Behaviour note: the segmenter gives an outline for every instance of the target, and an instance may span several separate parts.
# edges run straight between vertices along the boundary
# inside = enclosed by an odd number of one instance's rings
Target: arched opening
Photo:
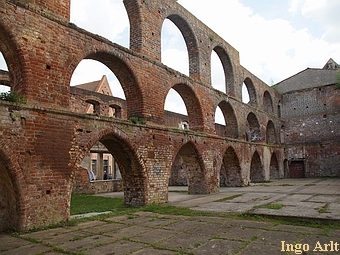
[[[189,76],[194,79],[200,79],[200,60],[199,56],[198,43],[196,38],[189,24],[186,20],[179,16],[174,14],[175,15],[170,15],[166,18],[170,20],[178,27],[184,39],[187,51],[189,63],[188,65],[189,67]]]
[[[22,62],[20,58],[20,51],[16,47],[16,42],[11,40],[15,37],[8,34],[5,29],[4,30],[0,23],[0,81],[1,79],[0,85],[3,85],[0,92],[6,93],[9,92],[14,92],[19,95],[24,96],[26,92],[25,89],[25,84],[23,84],[23,80]]]
[[[250,182],[253,183],[257,183],[264,182],[265,180],[265,175],[262,163],[259,155],[257,151],[255,151],[252,158],[251,162],[250,171]]]
[[[235,95],[234,82],[234,74],[232,64],[228,54],[227,53],[222,47],[218,46],[216,46],[212,52],[211,59],[211,65],[212,81],[213,87],[229,95],[233,96]]]
[[[258,120],[255,114],[251,112],[251,113],[248,114],[247,119],[247,123],[246,128],[247,126],[246,136],[246,140],[252,142],[258,142],[262,140],[260,125]]]
[[[163,23],[161,37],[161,57],[162,63],[188,76],[189,76],[189,63],[187,47],[184,39],[181,32],[175,24],[169,19],[165,19]]]
[[[226,84],[223,66],[221,61],[218,55],[215,51],[212,51],[211,56],[211,81],[212,87],[224,93],[226,93]]]
[[[276,154],[274,152],[271,157],[270,164],[270,179],[279,179],[280,177],[279,170],[279,166]]]
[[[286,126],[282,125],[280,131],[280,141],[282,144],[285,143],[285,127]]]
[[[125,95],[121,84],[114,73],[105,65],[98,61],[90,59],[83,59],[78,65],[74,71],[71,78],[71,86],[74,86],[78,88],[97,93],[106,94],[104,95],[112,96],[123,99],[125,99]]]
[[[243,83],[242,86],[242,102],[245,103],[249,104],[252,106],[256,106],[257,104],[257,99],[255,87],[251,79],[250,78],[246,78]]]
[[[88,105],[86,109],[86,113],[94,114],[99,115],[100,115],[100,103],[98,101],[92,100],[87,100],[85,101]]]
[[[127,64],[119,56],[113,55],[109,52],[105,52],[97,51],[86,56],[84,60],[80,61],[77,67],[72,74],[71,83],[71,93],[75,99],[71,100],[71,107],[73,111],[84,112],[83,105],[79,102],[77,100],[83,101],[87,100],[90,96],[93,98],[97,98],[97,101],[101,102],[102,114],[109,116],[110,114],[110,105],[115,104],[121,106],[122,117],[125,119],[129,119],[131,117],[142,117],[143,115],[142,110],[144,106],[144,102],[139,85],[134,74]],[[92,76],[95,72],[99,75],[96,77]],[[83,92],[78,91],[83,90]]]
[[[183,100],[177,91],[173,89],[170,89],[166,97],[164,107],[164,122],[166,126],[174,127],[182,129],[190,129],[189,123],[188,120],[187,110]]]
[[[205,185],[203,165],[202,162],[200,162],[198,154],[194,146],[191,142],[187,142],[189,143],[184,144],[178,152],[172,165],[171,170],[169,181],[169,186],[170,184],[183,185],[188,185],[188,194],[205,194]]]
[[[124,192],[124,200],[125,204],[130,205],[137,206],[146,204],[145,190],[146,184],[146,177],[145,170],[143,166],[135,152],[128,142],[123,138],[113,133],[102,136],[102,138],[90,147],[92,148],[84,154],[81,164],[81,169],[86,171],[86,180],[81,179],[84,186],[89,185],[98,192],[109,192],[116,191],[115,188],[122,188]],[[106,181],[106,185],[102,184]],[[92,179],[94,175],[94,181]]]
[[[238,125],[236,116],[233,108],[230,104],[229,102],[223,101],[222,102],[221,101],[216,109],[215,116],[215,131],[218,135],[236,139],[238,138]]]
[[[124,5],[122,1],[106,1],[105,5],[99,5],[94,1],[71,0],[70,9],[70,22],[76,24],[77,26],[104,37],[111,41],[121,45],[128,48],[129,46],[129,40],[130,28],[128,16]]]
[[[274,110],[273,105],[272,98],[269,92],[267,91],[265,91],[263,97],[263,107],[264,111],[265,111],[269,113],[274,114]]]
[[[229,147],[226,151],[223,157],[223,161],[220,174],[220,186],[222,187],[227,186],[225,187],[230,187],[243,186],[244,184],[241,177],[241,168],[239,162],[239,160],[235,151],[232,147]]]
[[[283,162],[284,172],[284,178],[290,178],[289,165],[289,161],[286,159],[285,158]]]
[[[277,144],[277,140],[275,128],[274,124],[270,119],[267,124],[266,131],[266,143],[269,144]]]
[[[177,127],[182,129],[201,130],[203,127],[203,118],[201,109],[199,101],[195,93],[191,87],[185,84],[175,84],[169,91],[164,101],[164,110],[165,108],[164,119],[165,125],[170,126]]]
[[[242,102],[246,104],[248,104],[250,100],[250,97],[248,89],[245,83],[243,81],[242,88]]]
[[[111,117],[121,118],[126,116],[126,106],[125,95],[122,86],[114,73],[105,65],[98,61],[89,59],[83,59],[78,65],[76,69],[75,69],[71,78],[71,92],[72,96],[71,105],[71,110],[81,113],[85,113],[108,116]],[[123,108],[119,105],[123,105]]]
[[[9,169],[3,156],[0,151],[0,177],[1,175],[0,182],[0,232],[16,229],[18,225],[18,214],[17,201],[16,194],[12,180],[9,174]]]
[[[10,91],[11,90],[10,85],[10,79],[7,65],[5,60],[1,52],[0,53],[0,93],[5,93]]]

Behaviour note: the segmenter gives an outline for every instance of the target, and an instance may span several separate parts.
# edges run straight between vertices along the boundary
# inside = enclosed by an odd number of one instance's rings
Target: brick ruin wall
[[[289,161],[279,138],[280,128],[287,125],[279,118],[277,106],[282,99],[278,93],[240,65],[238,52],[230,45],[173,0],[163,1],[124,0],[130,23],[130,49],[125,48],[97,35],[92,34],[69,23],[69,1],[28,1],[0,0],[0,48],[9,69],[9,82],[12,91],[25,95],[27,103],[19,104],[0,101],[0,121],[1,125],[0,154],[1,187],[0,200],[0,232],[7,229],[24,230],[56,223],[70,218],[70,198],[76,177],[85,180],[86,176],[81,166],[82,159],[87,155],[93,145],[100,141],[118,161],[123,179],[124,202],[130,205],[141,205],[166,202],[168,198],[168,184],[172,167],[178,154],[186,170],[189,194],[205,194],[218,192],[221,181],[227,186],[241,186],[276,178],[284,178],[284,162]],[[114,72],[121,84],[127,99],[123,102],[103,95],[83,94],[70,87],[70,81],[74,70],[82,59],[92,59],[103,63]],[[160,30],[165,17],[177,25],[186,39],[189,56],[189,77],[164,66],[160,61]],[[187,106],[189,129],[184,130],[167,126],[164,110],[164,101],[170,88],[176,89]],[[210,55],[212,50],[216,51],[222,62],[226,76],[226,94],[215,90],[211,85]],[[226,127],[215,127],[214,115],[217,105],[221,108],[227,123]],[[113,118],[107,115],[112,104],[126,109],[120,118]],[[242,104],[241,91],[243,81],[247,85],[251,99],[249,104]],[[98,104],[98,111],[93,114],[84,114],[84,109],[89,101]],[[145,123],[131,123],[130,118],[147,121]]]
[[[340,123],[339,115],[340,103],[340,91],[333,85],[312,88],[296,91],[286,93],[282,95],[282,111],[281,115],[284,122],[282,129],[283,137],[286,148],[286,158],[291,161],[298,160],[303,160],[305,163],[305,171],[306,177],[335,176],[340,176],[340,161],[339,154],[340,146],[339,135],[340,131],[339,127]]]

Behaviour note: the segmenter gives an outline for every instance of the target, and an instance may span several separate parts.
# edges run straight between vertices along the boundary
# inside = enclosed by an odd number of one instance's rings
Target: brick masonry
[[[27,103],[21,105],[0,101],[0,172],[3,177],[0,182],[0,231],[8,229],[23,230],[39,227],[69,219],[70,198],[76,178],[86,179],[81,163],[93,145],[99,141],[114,155],[122,174],[125,204],[136,205],[167,202],[169,177],[177,155],[180,155],[187,175],[189,194],[206,194],[220,191],[220,175],[224,186],[241,186],[274,178],[283,178],[289,160],[286,156],[294,153],[295,146],[290,146],[285,154],[284,145],[280,143],[280,131],[288,126],[279,116],[277,105],[281,102],[281,110],[289,104],[272,88],[268,86],[240,65],[238,52],[211,30],[173,0],[124,0],[130,23],[130,49],[125,48],[97,35],[92,34],[69,23],[69,0],[48,2],[44,1],[30,1],[0,0],[0,49],[7,62],[11,90],[26,95]],[[113,71],[121,83],[127,101],[101,95],[88,93],[70,87],[71,76],[80,61],[86,58],[102,62]],[[160,61],[160,40],[161,26],[165,18],[169,18],[178,26],[185,38],[189,52],[190,78],[163,65]],[[164,101],[170,88],[175,89],[182,97],[187,107],[189,130],[183,130],[170,125],[177,118],[164,112]],[[226,94],[214,90],[210,83],[210,56],[213,49],[222,61],[226,75]],[[227,123],[226,127],[215,126],[214,115],[217,105],[221,108]],[[249,88],[251,101],[248,105],[241,102],[241,88],[244,81]],[[108,117],[108,110],[114,103],[123,109],[120,118]],[[98,103],[100,109],[94,114],[83,114],[89,100]],[[128,121],[132,118],[145,120],[147,124]],[[324,160],[323,164],[328,168],[332,165]],[[339,159],[337,152],[333,158]],[[326,146],[322,153],[326,153]]]

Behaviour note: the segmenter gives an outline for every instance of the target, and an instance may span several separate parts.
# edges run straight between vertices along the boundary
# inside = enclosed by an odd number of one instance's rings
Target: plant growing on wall
[[[4,92],[0,93],[0,100],[8,101],[10,102],[21,103],[25,103],[26,101],[26,97],[15,92],[11,91],[7,92]]]

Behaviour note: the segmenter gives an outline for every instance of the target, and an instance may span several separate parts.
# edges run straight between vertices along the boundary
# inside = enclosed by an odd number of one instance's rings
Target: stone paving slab
[[[293,245],[297,243],[308,245],[309,249],[302,254],[340,254],[338,250],[331,251],[329,245],[340,244],[340,229],[326,229],[280,224],[269,221],[263,221],[236,219],[228,215],[221,217],[166,215],[148,212],[138,212],[133,214],[105,218],[105,220],[96,220],[80,223],[75,226],[51,229],[36,232],[11,235],[7,234],[0,235],[0,255],[59,255],[63,254],[102,255],[123,255],[127,254],[140,255],[198,255],[202,254],[217,255],[231,254],[236,255],[250,255],[275,254],[286,255],[297,254],[293,251],[282,250],[282,241],[286,245]],[[280,180],[264,184],[267,186],[256,185],[245,187],[227,189],[223,188],[219,194],[192,196],[182,196],[170,195],[170,204],[184,206],[198,210],[216,211],[229,213],[242,212],[255,214],[279,216],[291,218],[295,217],[336,221],[340,219],[340,207],[338,190],[334,187],[340,188],[340,179],[305,179],[300,182],[296,180],[291,181],[291,186],[287,186],[288,180]],[[280,209],[268,209],[269,204],[280,204],[285,205]],[[213,202],[236,194],[242,195],[219,202]],[[320,251],[320,245],[327,246],[328,250]],[[324,208],[326,212],[320,213],[320,208]],[[329,185],[333,188],[323,189]]]

